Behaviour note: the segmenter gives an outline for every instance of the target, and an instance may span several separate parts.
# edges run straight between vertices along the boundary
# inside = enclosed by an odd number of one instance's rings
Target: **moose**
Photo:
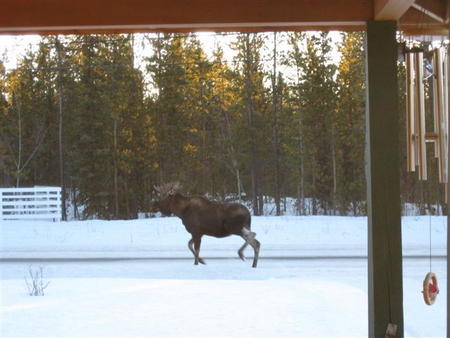
[[[252,232],[250,227],[251,221],[250,211],[243,205],[235,203],[229,203],[221,204],[212,202],[200,196],[186,196],[180,192],[181,188],[180,182],[173,182],[163,184],[154,188],[161,194],[161,200],[150,203],[150,212],[160,212],[166,216],[174,215],[180,218],[187,231],[192,235],[192,239],[188,243],[188,247],[195,257],[194,265],[198,265],[198,263],[205,264],[204,260],[199,255],[202,236],[205,235],[221,238],[227,237],[231,235],[236,235],[242,237],[245,241],[244,245],[239,249],[238,254],[241,259],[245,261],[244,251],[249,244],[254,250],[253,268],[257,268],[260,247],[260,243],[255,239],[256,233]]]

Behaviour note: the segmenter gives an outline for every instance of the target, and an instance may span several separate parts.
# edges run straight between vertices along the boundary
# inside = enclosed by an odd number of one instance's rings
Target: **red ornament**
[[[429,272],[426,276],[424,281],[423,284],[423,291],[424,300],[427,305],[433,305],[436,299],[439,292],[438,284],[436,275],[432,272]]]

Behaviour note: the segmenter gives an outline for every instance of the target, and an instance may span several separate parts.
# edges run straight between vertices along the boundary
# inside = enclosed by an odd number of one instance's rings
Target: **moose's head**
[[[159,192],[161,196],[161,200],[150,203],[150,212],[156,212],[160,211],[164,216],[170,216],[173,212],[173,205],[176,194],[180,191],[182,187],[179,182],[169,182],[171,183],[166,183],[159,186],[155,186],[155,190]]]

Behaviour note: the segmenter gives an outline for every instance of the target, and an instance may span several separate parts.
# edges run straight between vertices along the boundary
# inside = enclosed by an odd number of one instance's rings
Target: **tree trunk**
[[[60,47],[59,40],[58,36],[56,39],[57,59],[58,66],[57,85],[58,98],[59,108],[59,148],[60,176],[61,194],[62,216],[62,221],[67,221],[66,202],[66,192],[64,172],[64,154],[63,131],[63,104],[62,81],[62,76]]]
[[[230,170],[236,177],[237,182],[238,200],[240,204],[242,201],[242,185],[238,163],[236,156],[235,150],[231,141],[232,136],[231,135],[231,128],[227,112],[222,110],[222,107],[215,108],[217,112],[217,115],[221,116],[218,123],[219,127],[219,131],[222,138],[227,146],[227,150],[231,160],[231,166]]]
[[[273,140],[274,162],[274,183],[275,193],[276,215],[281,216],[280,199],[279,174],[279,156],[278,141],[277,118],[278,101],[277,84],[276,66],[277,58],[277,49],[276,51],[277,43],[277,35],[274,31],[274,57],[273,68],[272,91],[272,100],[273,98],[272,106],[273,120],[272,124],[273,128]]]
[[[119,219],[119,194],[118,179],[118,175],[117,154],[117,119],[115,115],[113,118],[113,135],[114,141],[113,139],[114,151],[114,203],[114,215],[115,219]]]
[[[299,199],[299,210],[301,215],[306,215],[305,204],[305,197],[304,192],[305,194],[304,183],[304,156],[303,133],[303,121],[301,107],[302,103],[301,102],[300,74],[300,69],[297,64],[297,79],[298,101],[298,121],[299,143],[299,153],[300,161],[299,165],[300,169],[300,174]]]
[[[16,96],[16,104],[18,112],[18,135],[19,139],[18,142],[19,146],[18,153],[18,159],[16,162],[17,172],[16,185],[17,189],[20,185],[20,179],[21,167],[22,147],[22,135],[21,116],[21,109],[19,105]]]
[[[252,96],[251,73],[250,71],[251,65],[250,37],[250,33],[247,33],[246,46],[246,82],[247,104],[247,122],[250,129],[252,129],[253,123],[253,113]],[[259,211],[258,198],[258,189],[256,162],[254,144],[253,138],[250,139],[251,165],[251,171],[252,193],[252,200],[254,215],[260,215]]]
[[[332,135],[331,150],[332,154],[332,158],[333,178],[333,183],[332,204],[332,212],[334,216],[336,213],[336,206],[337,186],[337,165],[336,161],[335,140],[335,135],[334,126],[333,122],[331,123]]]
[[[317,164],[316,155],[316,147],[317,147],[314,143],[313,147],[312,164],[312,213],[313,215],[317,215],[317,207],[316,188],[316,162]],[[316,127],[315,122],[312,127],[313,135],[313,140],[316,140]]]

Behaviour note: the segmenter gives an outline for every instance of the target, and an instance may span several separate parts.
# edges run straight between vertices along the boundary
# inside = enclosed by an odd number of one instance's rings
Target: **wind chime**
[[[418,171],[419,180],[427,180],[426,142],[434,143],[434,152],[437,159],[439,170],[439,182],[445,185],[445,198],[447,202],[448,168],[448,144],[449,82],[449,56],[443,48],[437,48],[426,54],[422,49],[414,48],[405,52],[406,69],[407,113],[407,171]],[[439,289],[436,275],[431,270],[431,223],[430,225],[430,272],[426,275],[423,285],[423,294],[425,303],[430,306],[435,302]],[[425,82],[432,76],[431,86],[432,90],[431,94],[433,102],[433,117],[434,125],[431,131],[427,131],[425,111]]]

